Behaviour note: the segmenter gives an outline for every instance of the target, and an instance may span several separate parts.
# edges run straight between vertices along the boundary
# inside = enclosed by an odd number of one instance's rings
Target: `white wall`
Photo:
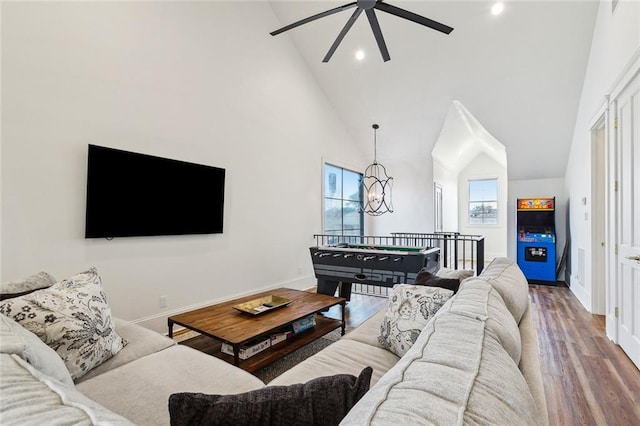
[[[458,190],[459,232],[463,234],[480,235],[485,236],[485,259],[490,260],[496,257],[505,257],[507,252],[507,198],[508,190],[507,171],[505,167],[487,154],[481,153],[476,157],[463,169],[458,173]],[[468,181],[479,179],[494,179],[498,179],[498,216],[496,225],[470,225],[468,221],[468,204],[469,200]]]
[[[556,233],[556,257],[559,261],[566,239],[566,212],[567,198],[564,193],[564,178],[551,178],[549,179],[510,180],[508,184],[509,185],[507,205],[508,216],[507,221],[507,231],[508,257],[517,260],[517,250],[516,207],[516,199],[521,198],[556,197],[555,221]],[[562,273],[558,279],[563,279]]]
[[[365,234],[370,235],[388,235],[393,232],[431,233],[434,229],[433,208],[433,192],[432,160],[426,160],[426,156],[415,157],[408,153],[405,159],[384,159],[378,156],[378,162],[384,165],[388,174],[394,178],[392,196],[394,212],[371,218],[365,219]]]
[[[1,280],[12,280],[43,270],[61,279],[96,265],[115,315],[166,332],[166,315],[192,307],[275,286],[305,287],[314,283],[308,249],[313,243],[312,234],[321,231],[321,160],[359,164],[362,158],[291,43],[273,40],[268,31],[280,26],[267,2],[42,2],[2,2],[2,235]],[[225,227],[223,235],[185,236],[84,240],[86,152],[89,143],[227,168]],[[168,309],[159,309],[159,295],[168,295]]]
[[[630,1],[619,1],[616,10],[612,14],[610,2],[600,2],[589,59],[579,106],[565,178],[565,189],[570,202],[571,250],[572,271],[577,271],[578,250],[584,250],[586,262],[590,264],[592,256],[592,222],[589,216],[586,221],[583,213],[591,211],[592,175],[591,142],[591,129],[605,105],[605,97],[617,82],[640,48],[640,2]],[[586,268],[584,276],[572,281],[572,290],[587,309],[591,310],[592,292],[593,286],[591,268]],[[583,197],[587,197],[587,205],[583,206],[581,202]],[[574,286],[573,282],[581,282]]]

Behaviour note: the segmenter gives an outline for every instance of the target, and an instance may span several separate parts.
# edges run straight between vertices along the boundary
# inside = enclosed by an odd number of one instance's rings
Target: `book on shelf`
[[[294,332],[290,329],[286,330],[283,330],[270,335],[271,341],[271,346],[273,346],[279,343],[281,343],[285,341],[289,338],[293,336]]]
[[[259,339],[252,341],[244,345],[242,345],[239,351],[239,359],[245,360],[267,349],[271,346],[271,337],[264,337]],[[233,346],[225,342],[226,343],[222,343],[221,350],[225,354],[233,356],[234,355]]]

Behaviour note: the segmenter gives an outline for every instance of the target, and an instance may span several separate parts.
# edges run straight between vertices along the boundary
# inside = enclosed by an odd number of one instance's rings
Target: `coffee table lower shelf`
[[[276,361],[300,348],[341,327],[342,321],[329,318],[316,314],[316,325],[312,328],[298,334],[245,360],[239,360],[238,367],[248,372],[254,372]],[[234,364],[234,357],[230,355],[225,354],[218,350],[213,355],[231,364]]]

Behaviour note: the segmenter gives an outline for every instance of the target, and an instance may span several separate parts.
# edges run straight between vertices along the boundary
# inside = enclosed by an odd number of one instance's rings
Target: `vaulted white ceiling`
[[[459,100],[490,134],[506,146],[509,179],[532,179],[564,176],[598,5],[598,1],[506,1],[504,12],[497,17],[490,13],[492,1],[412,1],[388,0],[389,3],[454,27],[454,31],[447,35],[382,12],[376,13],[391,56],[390,62],[383,62],[367,20],[363,13],[347,35],[329,63],[321,63],[322,59],[351,14],[353,9],[323,18],[274,37],[273,43],[294,43],[354,140],[362,144],[364,152],[372,151],[371,123],[379,123],[381,127],[378,133],[378,159],[383,162],[387,159],[405,160],[415,158],[431,162],[431,152],[442,129],[448,111],[454,100]],[[272,0],[273,10],[283,26],[292,22],[343,4],[349,1],[286,1]],[[362,62],[354,59],[354,52],[362,48],[367,56]]]
[[[507,159],[504,145],[495,139],[459,101],[453,101],[446,116],[442,129],[432,152],[432,156],[449,170],[454,172],[458,172],[467,166],[474,158],[483,153],[505,168],[507,167]]]

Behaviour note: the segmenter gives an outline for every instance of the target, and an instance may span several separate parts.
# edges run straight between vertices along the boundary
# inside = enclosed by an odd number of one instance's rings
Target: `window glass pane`
[[[497,179],[483,179],[479,180],[468,180],[469,192],[469,224],[497,224]]]
[[[343,189],[344,199],[353,200],[359,202],[360,198],[360,194],[361,174],[347,170],[343,170]]]
[[[362,235],[363,212],[360,211],[361,193],[360,189],[362,174],[357,172],[343,169],[326,163],[324,166],[324,233],[334,235],[353,235],[358,236]]]
[[[341,200],[325,199],[324,204],[324,233],[334,233],[334,231],[342,231],[342,204]]]
[[[324,195],[325,197],[342,199],[342,169],[325,163],[324,180]]]
[[[497,200],[497,179],[489,179],[485,180],[469,180],[469,201],[493,201]]]
[[[497,224],[497,202],[469,202],[469,224]]]
[[[344,201],[343,208],[343,229],[345,232],[345,234],[353,235],[352,231],[356,230],[360,230],[361,222],[361,213],[359,207],[359,203],[350,201]]]

